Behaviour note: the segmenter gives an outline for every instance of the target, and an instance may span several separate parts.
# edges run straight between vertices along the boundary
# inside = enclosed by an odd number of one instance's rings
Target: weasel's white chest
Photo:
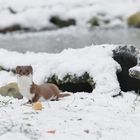
[[[18,76],[17,79],[19,89],[22,96],[28,98],[26,99],[32,100],[32,99],[34,96],[35,95],[31,93],[30,90],[32,84],[32,80],[31,76]]]

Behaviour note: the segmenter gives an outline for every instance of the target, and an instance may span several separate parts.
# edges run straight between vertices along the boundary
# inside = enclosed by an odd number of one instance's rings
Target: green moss
[[[49,78],[48,79],[46,82],[48,83],[52,83],[56,84],[59,88],[60,90],[65,91],[74,92],[72,93],[79,92],[87,92],[91,93],[95,87],[95,82],[94,82],[92,77],[90,77],[90,76],[86,71],[83,75],[79,76],[75,75],[77,74],[73,74],[67,73],[62,79],[58,79],[60,78],[55,74]]]
[[[74,83],[72,84],[83,83],[87,83],[93,87],[94,89],[95,84],[92,77],[90,77],[90,75],[86,72],[81,76],[80,77],[75,74],[71,75],[73,74],[69,74],[69,73],[64,76],[63,79],[59,79],[57,75],[55,73],[53,76],[49,77],[47,81],[45,82],[52,83],[53,83],[57,85],[68,83]]]
[[[54,75],[48,78],[47,82],[50,83],[55,83],[53,84],[61,83],[61,80],[59,80],[57,75],[54,74]]]
[[[140,12],[137,13],[132,15],[127,19],[127,22],[129,26],[138,27],[140,28]]]
[[[20,99],[22,98],[22,96],[19,92],[19,90],[17,84],[18,83],[11,83],[7,85],[0,88],[0,95],[4,96],[8,96]]]
[[[91,26],[95,27],[93,26],[99,26],[100,25],[99,20],[100,19],[96,17],[92,17],[89,21],[90,25],[91,23]]]

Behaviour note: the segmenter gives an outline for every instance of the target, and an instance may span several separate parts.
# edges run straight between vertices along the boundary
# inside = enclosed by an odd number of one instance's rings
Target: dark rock
[[[1,71],[13,72],[15,75],[15,69],[8,69],[2,66],[0,66],[0,71]]]
[[[89,132],[89,129],[84,130],[84,132],[88,134],[89,134],[90,130]]]
[[[61,28],[64,27],[66,27],[72,25],[76,25],[76,21],[73,19],[69,19],[65,20],[60,18],[61,17],[55,16],[54,16],[50,18],[50,22]]]
[[[60,90],[65,91],[76,93],[77,92],[87,92],[91,93],[93,91],[93,87],[88,83],[85,82],[83,83],[78,82],[80,83],[72,83],[68,82],[63,84],[57,85],[60,89]]]
[[[72,25],[76,25],[76,21],[74,19],[70,19],[64,20],[56,16],[55,16],[51,18],[50,21],[51,22],[56,25],[53,26],[55,27],[47,27],[47,26],[40,29],[33,28],[29,27],[26,27],[17,23],[18,24],[13,24],[3,28],[0,28],[0,33],[16,32],[17,31],[32,32],[42,31],[49,30],[57,29],[57,27],[61,27],[59,28],[66,27]],[[11,8],[10,7],[8,8],[11,13],[13,14],[17,14],[16,11],[15,11]]]
[[[120,53],[126,53],[124,52],[131,54],[131,55],[136,57],[137,59],[139,52],[139,51],[136,47],[132,46],[128,46],[124,45],[126,46],[119,46],[114,50],[113,51],[114,55],[116,55]]]
[[[0,28],[0,33],[4,33],[17,32],[15,31],[22,32],[36,32],[40,31],[53,30],[57,29],[57,27],[47,27],[47,26],[40,29],[33,28],[29,27],[25,27],[19,24],[12,24],[14,25],[10,25],[4,28]]]
[[[102,21],[106,24],[109,24],[110,22],[110,20],[108,19],[106,19]]]
[[[18,24],[16,24],[3,28],[0,29],[0,33],[14,32],[17,31],[29,31],[29,29],[24,27],[20,27],[22,26]]]
[[[121,66],[122,70],[117,72],[117,77],[120,84],[121,90],[126,92],[127,91],[135,90],[137,93],[140,88],[140,80],[130,77],[129,73],[129,69],[137,65],[137,59],[139,51],[134,47],[132,46],[129,47],[125,46],[121,47],[121,46],[119,47],[113,51],[113,56],[114,60],[118,62]]]

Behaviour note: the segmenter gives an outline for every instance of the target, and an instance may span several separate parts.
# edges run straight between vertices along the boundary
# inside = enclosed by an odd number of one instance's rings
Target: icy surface
[[[69,1],[63,0],[36,0],[34,3],[34,0],[5,0],[1,0],[0,3],[0,28],[4,28],[9,26],[18,24],[25,28],[35,29],[38,30],[46,28],[52,28],[53,26],[49,21],[51,17],[56,15],[64,19],[72,18],[76,19],[78,25],[84,25],[88,23],[89,19],[90,19],[95,16],[106,21],[110,20],[109,26],[122,25],[125,23],[127,17],[132,14],[140,10],[140,1],[138,0],[85,0],[73,0]]]

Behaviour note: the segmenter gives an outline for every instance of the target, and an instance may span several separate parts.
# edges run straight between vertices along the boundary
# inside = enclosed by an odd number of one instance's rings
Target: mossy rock
[[[127,19],[127,21],[128,25],[133,27],[137,27],[140,28],[140,12],[137,13],[132,15]]]
[[[90,76],[86,71],[83,75],[79,76],[78,76],[75,74],[69,74],[69,73],[65,75],[62,79],[59,79],[57,75],[55,74],[52,76],[48,78],[46,82],[48,83],[52,83],[56,84],[59,88],[60,90],[64,91],[75,92],[73,93],[78,92],[92,92],[95,87],[95,82],[94,82],[92,77],[90,77]]]
[[[69,18],[71,19],[65,19],[67,20],[61,19],[61,18],[57,16],[54,16],[50,18],[50,22],[61,28],[64,27],[66,27],[72,25],[76,25],[76,23],[75,19]]]
[[[100,24],[99,18],[95,17],[93,17],[89,20],[89,24],[90,22],[91,26],[95,27],[93,26],[99,26]]]
[[[9,83],[9,84],[0,88],[0,95],[4,96],[8,96],[16,98],[21,99],[23,98],[19,91],[17,83]]]

